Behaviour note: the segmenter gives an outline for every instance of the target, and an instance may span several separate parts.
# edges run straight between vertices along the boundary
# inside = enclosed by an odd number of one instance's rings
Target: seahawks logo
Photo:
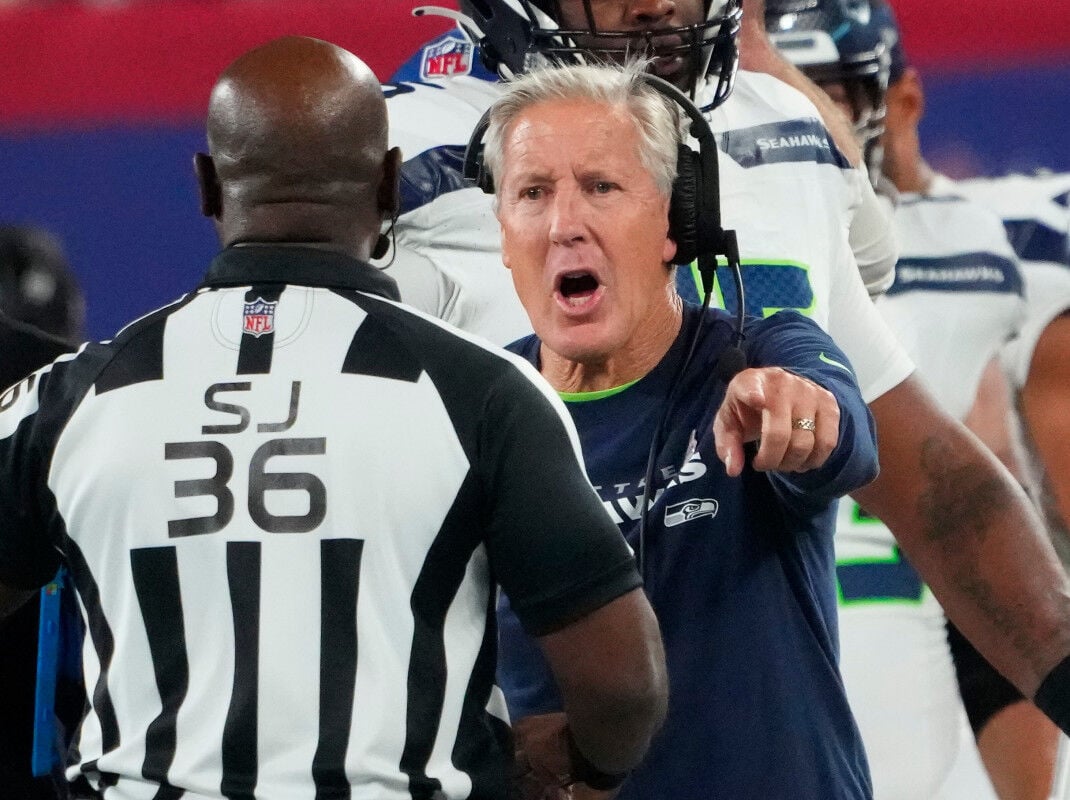
[[[700,518],[716,516],[719,506],[718,501],[714,499],[702,498],[694,498],[687,501],[669,506],[665,509],[665,527],[672,527]]]

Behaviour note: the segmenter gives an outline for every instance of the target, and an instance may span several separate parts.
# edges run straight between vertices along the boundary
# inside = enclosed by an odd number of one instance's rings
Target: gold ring
[[[792,420],[791,427],[796,430],[805,430],[812,433],[816,431],[816,423],[814,419],[808,418],[796,418]]]

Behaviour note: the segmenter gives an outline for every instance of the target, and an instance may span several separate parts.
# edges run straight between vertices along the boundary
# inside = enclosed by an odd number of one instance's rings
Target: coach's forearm
[[[1040,519],[1015,481],[963,426],[941,412],[915,378],[911,378],[870,404],[876,419],[882,469],[879,478],[853,496],[868,512],[881,518],[891,528],[908,558],[931,588],[948,615],[979,651],[1027,696],[1032,698],[1043,678],[1070,653],[1070,584],[1058,561]]]

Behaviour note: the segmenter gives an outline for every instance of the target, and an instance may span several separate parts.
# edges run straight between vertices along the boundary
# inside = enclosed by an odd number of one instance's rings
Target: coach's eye
[[[539,199],[544,195],[544,191],[543,187],[537,186],[531,186],[533,187],[528,187],[523,190],[522,195],[524,199],[535,200]]]
[[[596,181],[593,186],[594,192],[598,194],[606,194],[618,187],[617,184],[607,181]]]

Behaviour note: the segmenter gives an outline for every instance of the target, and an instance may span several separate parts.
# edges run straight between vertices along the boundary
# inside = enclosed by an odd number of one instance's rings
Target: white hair
[[[507,83],[506,93],[494,103],[489,112],[489,126],[484,138],[483,164],[492,177],[500,175],[503,167],[506,135],[517,118],[527,109],[540,103],[556,100],[590,100],[626,110],[635,122],[639,136],[638,156],[664,196],[670,197],[677,170],[678,147],[684,139],[680,121],[680,113],[674,101],[662,95],[641,77],[647,65],[646,61],[631,61],[625,64],[574,65],[539,68],[526,73]]]

